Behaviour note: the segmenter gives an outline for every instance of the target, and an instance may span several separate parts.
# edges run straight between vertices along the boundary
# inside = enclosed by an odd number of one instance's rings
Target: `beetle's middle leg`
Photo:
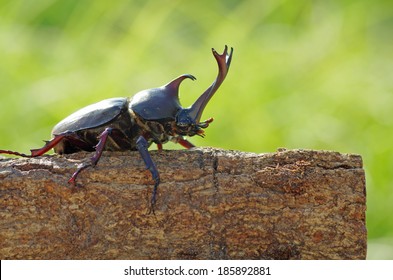
[[[154,206],[156,202],[156,200],[157,188],[160,182],[160,178],[159,173],[154,162],[153,161],[148,151],[149,146],[147,141],[143,136],[139,136],[136,142],[136,145],[139,152],[142,158],[143,159],[147,169],[151,172],[153,180],[155,181],[153,192],[151,200],[151,205],[154,212]]]
[[[79,173],[83,170],[91,166],[95,166],[98,162],[101,157],[103,151],[108,138],[112,131],[112,128],[107,127],[100,135],[98,144],[94,147],[96,151],[95,150],[95,154],[91,157],[91,161],[89,163],[85,163],[76,170],[71,177],[68,182],[69,183],[75,184],[76,179]]]

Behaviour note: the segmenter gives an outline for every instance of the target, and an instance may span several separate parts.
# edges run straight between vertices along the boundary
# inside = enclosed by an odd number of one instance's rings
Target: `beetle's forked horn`
[[[224,80],[228,72],[232,58],[233,48],[230,49],[230,53],[228,55],[228,48],[226,45],[223,54],[218,54],[213,47],[212,52],[218,64],[218,71],[219,69],[218,75],[216,79],[213,83],[196,101],[192,106],[188,108],[189,110],[189,116],[197,123],[199,123],[202,114],[204,109],[209,101],[220,86]]]

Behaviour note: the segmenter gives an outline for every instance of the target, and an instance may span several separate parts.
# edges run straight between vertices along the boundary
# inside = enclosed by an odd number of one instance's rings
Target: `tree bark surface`
[[[161,176],[155,212],[149,213],[153,182],[137,152],[105,152],[97,166],[83,171],[79,176],[77,186],[71,186],[66,182],[80,163],[88,160],[92,154],[80,153],[64,156],[53,155],[34,158],[0,158],[0,259],[366,259],[367,235],[365,224],[366,199],[365,178],[361,156],[324,151],[300,150],[280,150],[275,153],[258,154],[207,148],[198,148],[190,150],[151,151]]]

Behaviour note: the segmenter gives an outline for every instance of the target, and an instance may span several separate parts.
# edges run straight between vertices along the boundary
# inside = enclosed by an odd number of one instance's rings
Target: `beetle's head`
[[[190,107],[179,110],[176,116],[176,131],[179,135],[190,136],[198,135],[200,136],[204,136],[204,132],[203,129],[208,127],[213,120],[213,118],[210,118],[205,121],[200,121],[203,111],[209,101],[214,94],[220,86],[224,80],[228,72],[232,57],[233,49],[232,47],[228,55],[228,48],[226,45],[223,54],[218,54],[213,48],[212,50],[213,54],[217,62],[219,71],[216,79],[213,83]]]
[[[203,137],[204,135],[204,131],[203,129],[208,127],[209,125],[213,120],[213,118],[210,118],[205,121],[201,122],[197,122],[192,119],[189,114],[188,109],[187,107],[186,109],[184,109],[180,110],[176,117],[176,132],[180,135],[187,136],[191,136],[198,135]]]

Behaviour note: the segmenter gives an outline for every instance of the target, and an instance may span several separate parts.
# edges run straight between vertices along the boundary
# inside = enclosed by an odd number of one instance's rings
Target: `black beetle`
[[[94,166],[98,163],[103,151],[115,151],[138,150],[147,168],[151,173],[155,182],[151,201],[152,207],[156,201],[157,188],[160,182],[159,173],[147,149],[154,141],[160,151],[163,144],[170,141],[180,144],[186,148],[195,147],[192,143],[185,139],[184,136],[204,135],[204,129],[213,121],[213,117],[201,122],[200,118],[205,107],[226,77],[232,59],[233,47],[229,53],[226,45],[223,54],[219,54],[212,48],[213,54],[218,64],[218,76],[211,86],[188,108],[182,108],[179,101],[178,90],[181,82],[187,78],[195,80],[194,76],[185,73],[162,87],[144,90],[137,93],[131,98],[124,97],[107,99],[80,109],[57,124],[52,131],[53,138],[40,149],[32,149],[30,155],[7,150],[0,150],[0,154],[11,154],[26,157],[36,157],[44,154],[53,148],[57,154],[68,154],[80,151],[96,151],[91,158],[91,162],[81,165],[71,177],[69,183],[75,183],[78,174],[84,169],[90,166]]]

